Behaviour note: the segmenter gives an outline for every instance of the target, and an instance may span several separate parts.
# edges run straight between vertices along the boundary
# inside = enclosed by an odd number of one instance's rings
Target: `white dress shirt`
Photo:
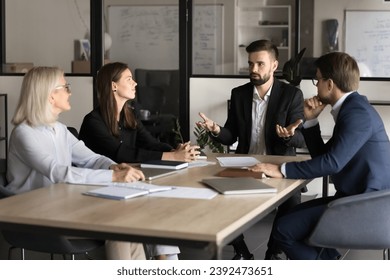
[[[43,187],[48,186],[54,183],[103,183],[112,181],[112,170],[109,170],[110,165],[115,164],[115,162],[104,156],[94,153],[68,131],[66,126],[58,122],[51,126],[42,126],[32,127],[24,123],[15,127],[10,137],[7,177],[8,183],[7,188],[14,193],[20,193]],[[73,164],[79,167],[71,166]]]
[[[342,105],[347,97],[354,92],[347,92],[349,93],[345,93],[332,107],[331,113],[335,122],[337,119],[338,114]],[[319,122],[317,118],[313,118],[315,119],[307,120],[303,125],[303,127],[306,129],[314,126],[318,124]],[[283,177],[286,177],[286,171],[285,164],[284,162],[281,166],[281,172],[283,175]]]
[[[266,154],[265,139],[264,128],[267,108],[268,104],[268,100],[271,92],[272,85],[264,97],[264,99],[260,98],[259,94],[255,86],[254,87],[252,105],[252,126],[251,137],[250,141],[249,154],[262,154],[260,155]]]

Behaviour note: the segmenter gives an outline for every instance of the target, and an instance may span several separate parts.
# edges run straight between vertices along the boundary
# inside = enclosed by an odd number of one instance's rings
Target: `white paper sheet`
[[[216,191],[206,188],[202,188],[186,187],[170,186],[174,189],[166,191],[148,194],[150,195],[148,196],[155,197],[179,198],[188,199],[211,199],[215,197],[218,193]]]
[[[239,168],[243,168],[250,167],[258,163],[260,163],[256,158],[252,157],[247,157],[243,156],[245,157],[218,157],[216,158],[218,161],[221,167]]]

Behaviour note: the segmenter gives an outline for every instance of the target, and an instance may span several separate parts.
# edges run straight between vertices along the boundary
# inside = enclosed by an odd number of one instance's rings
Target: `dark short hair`
[[[250,53],[262,51],[266,51],[270,53],[270,54],[274,56],[275,60],[278,60],[279,56],[279,52],[276,46],[269,40],[261,39],[263,40],[260,40],[254,41],[247,46],[246,49],[247,52]]]
[[[346,92],[357,90],[359,86],[360,76],[359,68],[356,60],[348,54],[343,52],[332,52],[324,55],[320,57],[315,61],[315,65],[321,73],[323,78],[328,79],[332,79],[333,81],[341,91]]]

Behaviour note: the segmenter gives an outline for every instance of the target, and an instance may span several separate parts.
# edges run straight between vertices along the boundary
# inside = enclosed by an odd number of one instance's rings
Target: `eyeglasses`
[[[71,92],[71,88],[69,83],[67,83],[63,85],[59,85],[55,87],[55,89],[59,89],[64,88],[69,95]]]
[[[312,81],[313,85],[316,86],[317,86],[319,80],[327,80],[327,78],[313,78]]]

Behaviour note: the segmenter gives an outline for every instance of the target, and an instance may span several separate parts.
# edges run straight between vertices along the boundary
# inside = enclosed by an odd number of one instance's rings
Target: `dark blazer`
[[[120,121],[120,135],[118,138],[112,135],[102,118],[99,107],[98,107],[85,116],[80,129],[79,137],[86,145],[88,147],[95,152],[106,156],[119,163],[126,162],[130,163],[137,162],[141,162],[154,159],[161,159],[163,152],[168,152],[173,149],[170,145],[160,142],[150,134],[150,132],[143,126],[142,122],[138,119],[136,129],[127,129],[122,125],[122,121]],[[134,112],[136,116],[138,116],[138,112]]]
[[[325,144],[321,137],[319,125],[303,130],[304,136],[311,155],[313,159],[307,161],[290,163],[286,163],[286,172],[287,178],[313,178],[325,176],[330,174],[338,195],[343,196],[390,188],[390,143],[382,120],[377,112],[369,103],[366,97],[359,95],[356,91],[346,98],[339,112],[331,139]]]
[[[287,126],[299,119],[304,119],[303,108],[303,95],[301,90],[293,86],[275,79],[268,102],[265,123],[265,139],[266,153],[270,155],[295,155],[295,147],[303,147],[305,143],[303,136],[299,129],[296,130],[294,135],[290,140],[285,140],[279,137],[276,132],[276,124],[283,126]],[[247,154],[249,150],[252,127],[252,114],[253,86],[250,82],[247,84],[237,87],[232,90],[227,120],[218,137],[213,137],[218,141],[225,145],[231,145],[238,140],[238,145],[235,153]]]

